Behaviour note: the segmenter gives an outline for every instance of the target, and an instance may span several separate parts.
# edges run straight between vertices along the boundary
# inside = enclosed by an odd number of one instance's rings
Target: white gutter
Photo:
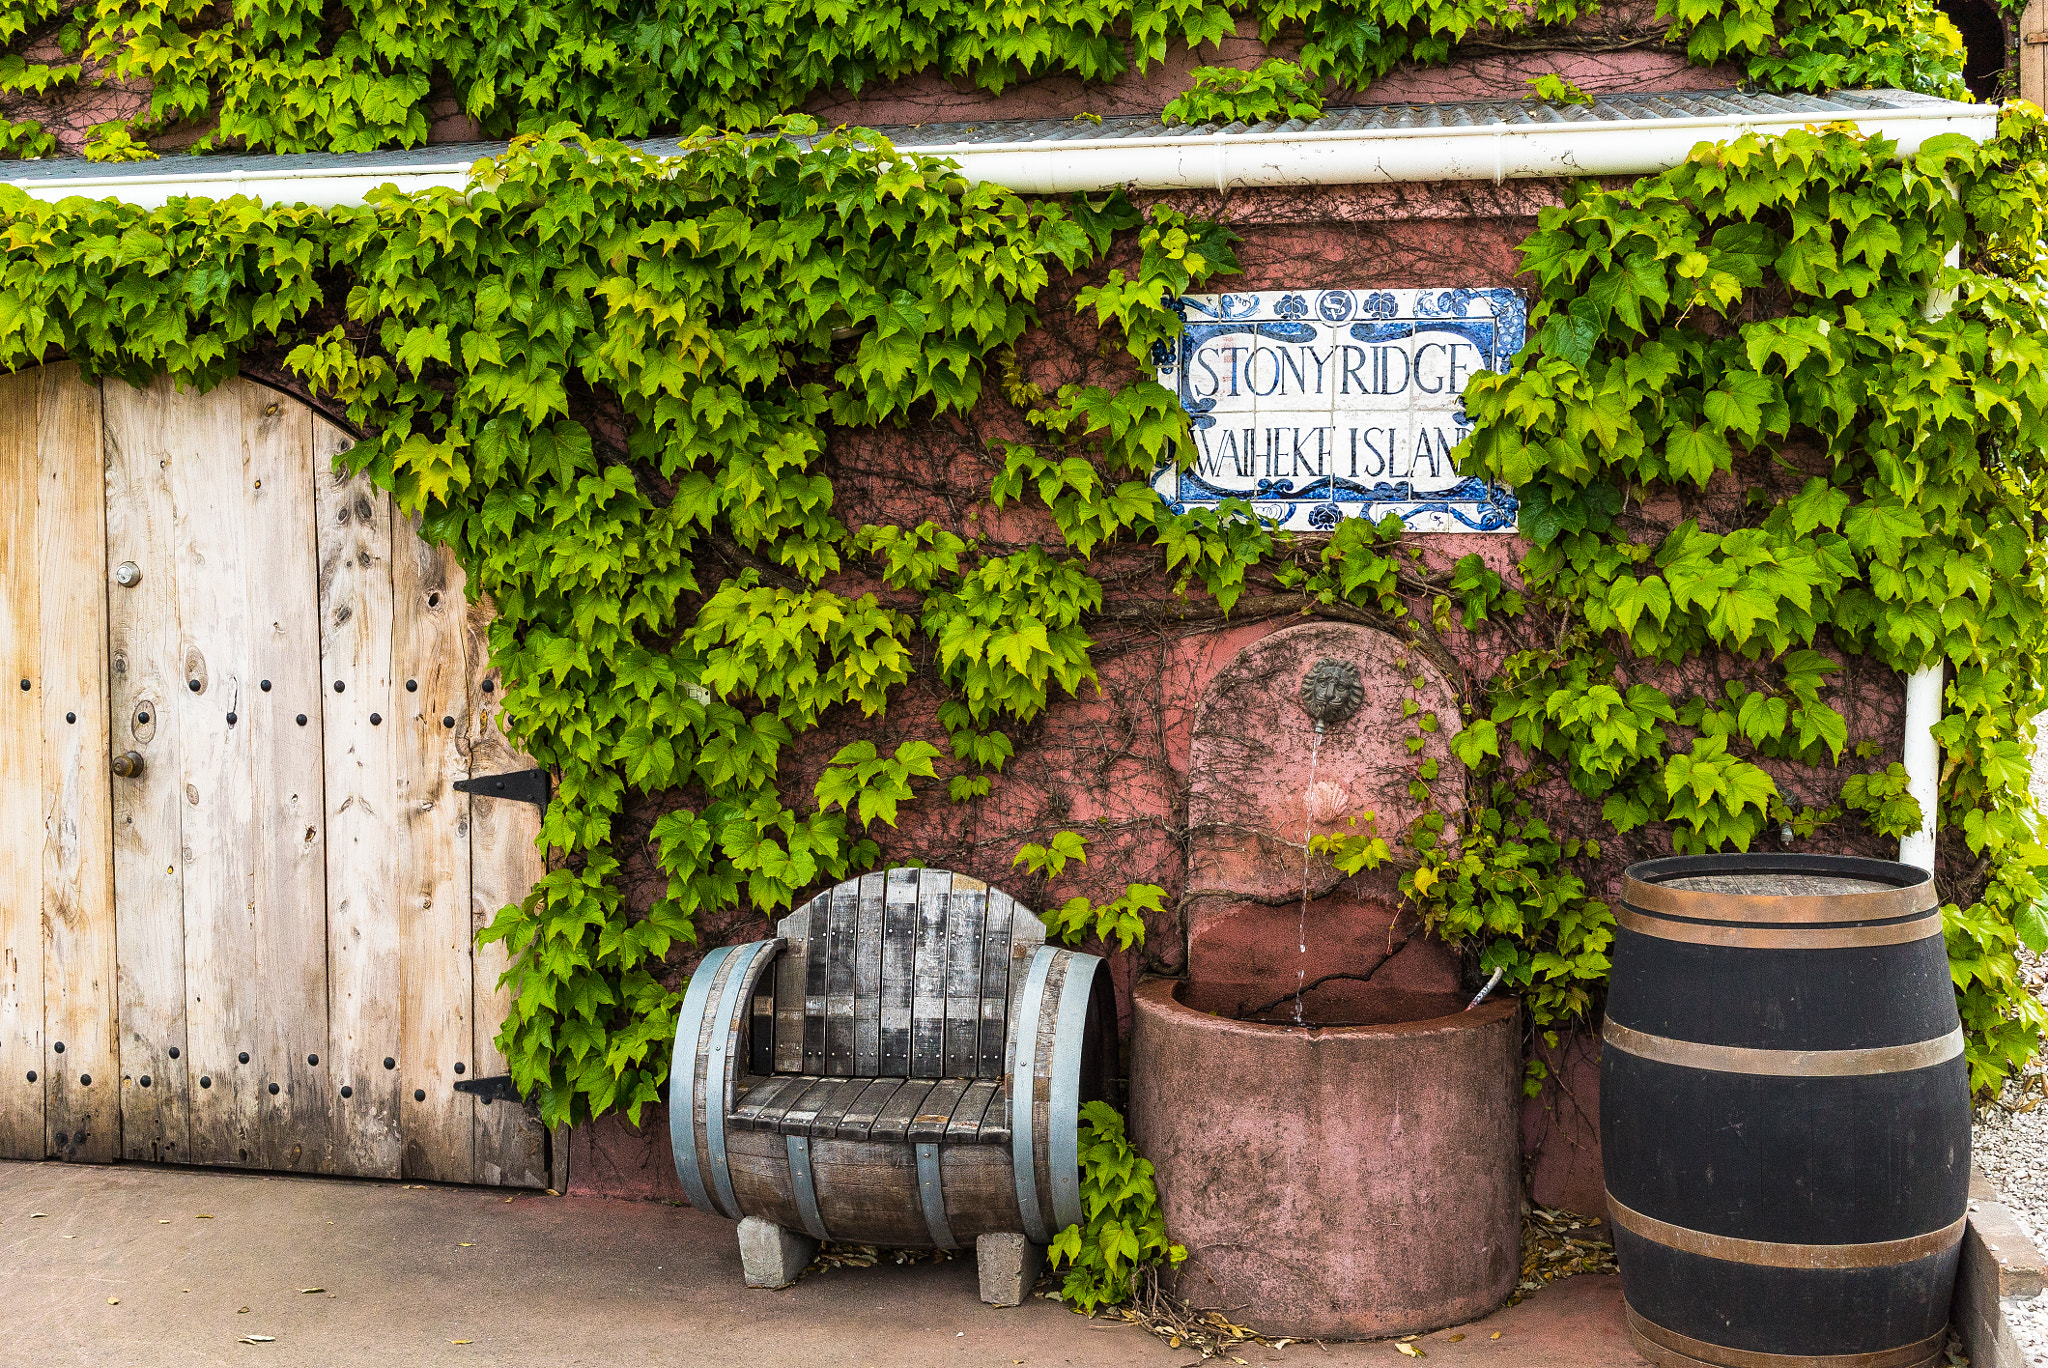
[[[38,199],[53,201],[75,196],[116,200],[146,208],[162,207],[171,197],[188,196],[220,199],[243,194],[277,204],[304,204],[323,208],[364,203],[368,192],[380,186],[392,186],[404,192],[442,186],[460,191],[469,187],[474,159],[394,168],[387,166],[297,169],[171,172],[144,171],[57,179],[14,179],[6,181]],[[203,167],[205,161],[193,158],[196,167]]]
[[[1429,181],[1652,174],[1680,165],[1698,143],[1726,141],[1748,133],[1779,133],[1824,122],[1853,123],[1864,136],[1880,132],[1909,154],[1938,133],[1960,132],[1981,141],[1997,134],[1997,110],[1960,112],[1953,105],[1930,109],[1873,110],[1833,117],[1794,112],[1764,117],[1734,114],[1677,118],[1322,131],[1178,134],[1117,139],[939,145],[913,149],[921,154],[955,159],[970,179],[994,182],[1023,193],[1091,191],[1123,185],[1143,189],[1219,189]]]
[[[1883,134],[1907,155],[1937,134],[1957,131],[1980,141],[1996,135],[1997,109],[1943,104],[1932,107],[1817,113],[1732,114],[1659,119],[1595,120],[1415,128],[1246,132],[1164,132],[1156,136],[928,145],[904,149],[957,162],[967,177],[1031,194],[1105,190],[1117,186],[1154,190],[1208,189],[1651,174],[1679,165],[1698,143],[1730,140],[1746,133],[1773,134],[1821,123],[1852,124],[1862,135]],[[174,195],[256,195],[272,202],[329,206],[360,203],[370,188],[467,187],[472,162],[450,162],[404,167],[206,172],[133,171],[67,179],[10,181],[37,198],[106,197],[155,208]]]

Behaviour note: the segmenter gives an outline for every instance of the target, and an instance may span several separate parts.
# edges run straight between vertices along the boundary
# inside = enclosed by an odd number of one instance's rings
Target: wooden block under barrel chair
[[[1098,957],[1045,945],[1045,925],[1007,893],[945,869],[896,868],[845,881],[782,919],[776,938],[711,951],[691,977],[680,1013],[671,1081],[671,1129],[679,1175],[692,1206],[739,1220],[742,1261],[749,1286],[782,1287],[794,1282],[824,1240],[892,1248],[976,1249],[983,1301],[1012,1306],[1029,1294],[1052,1236],[1081,1219],[1077,1112],[1084,1101],[1102,1097],[1118,1061],[1109,975]]]

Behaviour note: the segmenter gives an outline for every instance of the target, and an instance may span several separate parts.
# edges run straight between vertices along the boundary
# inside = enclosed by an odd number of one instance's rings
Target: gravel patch
[[[2030,1364],[2048,1364],[2048,1323],[2048,1290],[2028,1301],[2009,1306],[2015,1336]]]
[[[2048,1069],[2038,1057],[2021,1076],[2009,1082],[2001,1098],[1978,1108],[1973,1129],[1973,1156],[2008,1208],[2040,1248],[2048,1231]],[[2014,1318],[2014,1332],[2030,1363],[2048,1368],[2048,1292],[2022,1305]],[[2048,961],[2022,949],[2019,953],[2024,978],[2035,993],[2048,1002]]]

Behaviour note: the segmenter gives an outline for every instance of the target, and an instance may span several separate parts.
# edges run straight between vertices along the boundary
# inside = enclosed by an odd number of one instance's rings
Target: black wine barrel
[[[1653,859],[1627,869],[1617,927],[1601,1064],[1601,1125],[1606,1186],[1634,1347],[1653,1364],[1753,1368],[1768,1364],[1911,1368],[1940,1362],[1967,1210],[1971,1116],[1962,1038],[1931,875],[1912,866],[1851,857],[1756,854]]]

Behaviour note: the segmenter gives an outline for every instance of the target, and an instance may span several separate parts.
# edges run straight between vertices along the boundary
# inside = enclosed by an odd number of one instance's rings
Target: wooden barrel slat
[[[1653,1363],[1768,1368],[1770,1358],[1842,1368],[1912,1368],[1928,1359],[1946,1324],[1967,1202],[1970,1116],[1966,1067],[1933,884],[1924,870],[1875,860],[1758,853],[1649,861],[1628,869],[1614,949],[1601,1084],[1603,1159],[1633,1343]]]
[[[729,1141],[728,1158],[735,1191],[742,1211],[793,1230],[802,1230],[802,1218],[796,1204],[788,1166],[784,1136],[762,1131],[735,1132]]]

